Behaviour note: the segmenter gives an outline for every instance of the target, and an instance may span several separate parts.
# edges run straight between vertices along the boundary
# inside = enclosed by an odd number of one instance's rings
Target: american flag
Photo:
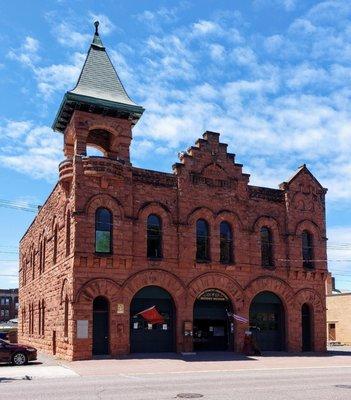
[[[232,313],[228,311],[227,312],[228,317],[231,317],[237,321],[243,323],[248,323],[249,321],[248,319],[239,315]]]

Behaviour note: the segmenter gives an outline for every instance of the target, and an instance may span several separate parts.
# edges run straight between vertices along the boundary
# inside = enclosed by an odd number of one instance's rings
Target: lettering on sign
[[[214,289],[210,289],[212,290],[207,290],[199,295],[198,298],[199,300],[214,301],[228,301],[228,297],[222,292],[220,290]]]
[[[220,179],[216,179],[205,177],[199,174],[195,173],[190,173],[190,178],[193,184],[204,184],[210,187],[225,188],[236,188],[238,182],[234,179],[226,179],[228,180]]]

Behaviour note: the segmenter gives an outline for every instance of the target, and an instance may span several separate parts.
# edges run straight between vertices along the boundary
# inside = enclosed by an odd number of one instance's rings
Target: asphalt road
[[[92,399],[97,400],[155,400],[185,398],[197,398],[219,400],[298,400],[351,399],[351,366],[337,367],[321,367],[308,368],[255,370],[223,372],[208,371],[181,373],[183,372],[161,373],[119,374],[115,376],[93,377],[70,377],[53,379],[22,380],[0,379],[0,400],[12,398],[30,400],[88,400]]]

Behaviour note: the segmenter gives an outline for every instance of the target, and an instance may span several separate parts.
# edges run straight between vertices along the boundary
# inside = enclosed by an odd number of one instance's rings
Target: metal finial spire
[[[95,35],[99,35],[98,30],[99,25],[99,21],[95,21],[94,23],[95,29]]]

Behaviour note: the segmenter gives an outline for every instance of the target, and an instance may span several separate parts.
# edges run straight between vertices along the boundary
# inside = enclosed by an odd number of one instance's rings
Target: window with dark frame
[[[312,269],[314,268],[314,264],[313,260],[314,256],[313,245],[313,237],[311,233],[306,230],[304,230],[301,237],[302,239],[302,251],[303,263],[303,267],[308,269]]]
[[[274,266],[273,255],[273,242],[271,230],[267,227],[265,226],[260,229],[261,246],[261,265],[264,267],[269,268]]]
[[[220,225],[220,262],[224,264],[228,264],[233,262],[234,257],[233,256],[233,240],[232,231],[231,227],[229,223],[225,221],[223,221]]]
[[[66,223],[66,256],[69,256],[71,252],[71,216],[70,211],[67,212]]]
[[[205,220],[201,219],[199,219],[196,223],[196,260],[202,262],[210,261],[210,250],[209,229],[208,224]]]
[[[64,302],[64,337],[67,338],[68,336],[68,322],[69,304],[69,300],[67,296],[66,295]]]
[[[112,213],[108,209],[104,208],[97,208],[95,216],[95,252],[102,254],[112,254]]]
[[[158,259],[162,258],[162,223],[160,218],[156,214],[152,214],[148,216],[147,223],[147,258]]]

